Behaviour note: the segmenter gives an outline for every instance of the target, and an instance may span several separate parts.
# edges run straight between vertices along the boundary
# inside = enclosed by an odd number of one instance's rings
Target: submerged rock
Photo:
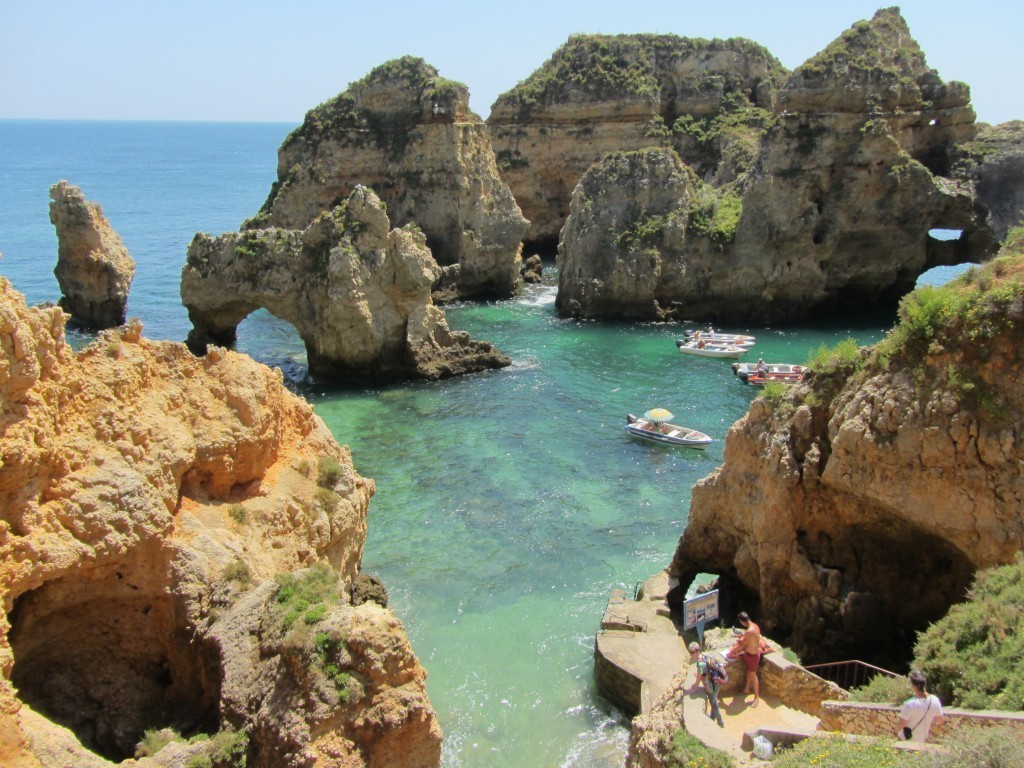
[[[180,766],[215,749],[228,751],[254,768],[320,765],[438,766],[441,732],[424,690],[424,675],[394,614],[372,602],[355,607],[348,596],[359,572],[373,481],[362,478],[310,405],[284,389],[281,373],[219,348],[198,359],[181,344],[145,340],[137,322],[106,332],[77,355],[64,341],[64,315],[57,309],[28,309],[6,279],[0,278],[0,592],[0,761],[5,765],[110,766],[138,754],[140,766]]]
[[[471,340],[466,333],[449,331],[443,312],[431,302],[431,286],[441,272],[426,245],[425,235],[414,225],[392,230],[384,205],[372,190],[358,186],[341,206],[319,216],[303,231],[280,229],[249,230],[212,237],[199,233],[191,242],[182,276],[181,295],[194,327],[187,343],[200,354],[208,343],[231,344],[240,321],[259,307],[293,324],[306,346],[310,374],[323,379],[370,378],[394,379],[415,378],[436,379],[509,365],[510,361],[486,342]]]
[[[393,226],[401,227],[414,222],[423,231],[436,262],[449,269],[450,297],[507,297],[517,291],[522,237],[528,224],[498,171],[484,122],[469,109],[467,86],[441,77],[436,69],[420,59],[409,56],[382,64],[338,96],[309,111],[303,124],[286,138],[279,152],[278,177],[260,213],[246,224],[248,229],[270,227],[302,229],[346,198],[358,184],[373,188],[386,204]]]
[[[127,300],[136,265],[123,244],[119,235],[113,230],[98,204],[87,201],[79,188],[62,180],[50,188],[49,216],[58,237],[58,260],[54,272],[62,293],[59,305],[78,323],[88,328],[103,329],[121,325],[125,320]]]

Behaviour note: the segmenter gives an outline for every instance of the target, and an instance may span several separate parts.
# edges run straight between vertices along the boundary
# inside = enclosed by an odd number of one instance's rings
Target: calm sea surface
[[[376,480],[363,568],[382,577],[428,676],[427,688],[445,734],[444,766],[609,768],[623,765],[628,732],[625,719],[597,697],[591,677],[594,636],[611,589],[633,587],[667,565],[687,519],[691,486],[721,464],[725,433],[757,393],[732,375],[728,361],[683,357],[674,347],[681,325],[579,322],[556,317],[553,265],[547,283],[514,300],[446,308],[450,326],[494,343],[515,362],[505,370],[436,383],[338,391],[305,380],[304,349],[290,325],[258,311],[240,327],[238,349],[284,370],[293,387],[311,400],[340,443],[350,445],[358,472]],[[128,308],[150,338],[182,341],[190,328],[179,294],[180,271],[193,233],[233,231],[260,207],[276,174],[276,150],[293,125],[242,124],[0,121],[0,270],[32,304],[60,298],[55,278],[56,238],[48,217],[48,189],[61,178],[81,187],[87,199],[100,203],[138,264]],[[816,348],[851,336],[864,345],[881,338],[892,319],[875,315],[822,327],[728,329],[758,335],[756,354],[770,361],[802,363]],[[670,408],[678,421],[719,439],[705,452],[640,445],[624,435],[625,415],[658,406]]]

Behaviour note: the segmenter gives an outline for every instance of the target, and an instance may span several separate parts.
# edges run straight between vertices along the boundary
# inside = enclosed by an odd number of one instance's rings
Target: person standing
[[[719,695],[720,689],[719,682],[712,676],[710,661],[706,656],[700,653],[700,645],[695,642],[691,642],[688,647],[691,662],[696,662],[697,680],[694,689],[699,682],[704,690],[707,702],[710,706],[710,717],[716,721],[720,727],[724,727],[724,721],[719,708]]]
[[[938,697],[927,693],[927,682],[925,673],[915,670],[910,673],[908,679],[915,694],[902,705],[897,726],[897,739],[924,743],[928,738],[931,726],[943,723],[942,705]]]
[[[751,620],[747,612],[743,611],[737,615],[737,619],[743,628],[738,644],[744,663],[746,671],[746,680],[743,695],[750,693],[752,688],[754,697],[750,707],[757,707],[759,700],[759,682],[757,674],[761,655],[761,632],[759,626]]]

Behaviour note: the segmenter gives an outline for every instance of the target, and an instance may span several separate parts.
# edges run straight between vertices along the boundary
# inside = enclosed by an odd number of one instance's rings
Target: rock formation
[[[358,184],[372,187],[386,203],[391,220],[399,228],[413,221],[422,229],[436,261],[445,268],[443,297],[508,297],[517,290],[522,236],[528,225],[505,182],[500,178],[483,121],[469,109],[467,86],[440,77],[437,70],[418,58],[406,57],[380,65],[343,93],[308,112],[303,124],[286,138],[279,152],[278,179],[260,213],[245,226],[249,228],[274,227],[302,229],[348,196]]]
[[[62,180],[51,187],[49,213],[58,238],[58,260],[54,272],[63,295],[58,304],[78,323],[89,328],[104,329],[121,325],[125,320],[127,300],[136,265],[118,235],[111,227],[98,204],[86,201],[80,189]]]
[[[466,333],[449,331],[442,311],[431,303],[431,287],[441,271],[428,250],[425,236],[414,223],[392,231],[383,203],[371,189],[358,186],[341,205],[316,217],[303,231],[277,228],[244,230],[215,237],[198,234],[190,245],[182,275],[181,294],[193,325],[188,344],[200,353],[207,343],[231,344],[238,324],[251,312],[260,307],[293,324],[306,345],[310,373],[317,378],[440,378],[509,365],[510,361],[485,342],[471,340]]]
[[[1024,364],[1019,353],[1022,344],[1024,235],[1018,233],[1015,257],[1006,256],[946,287],[921,289],[903,301],[900,322],[884,341],[858,355],[822,355],[809,382],[783,395],[765,393],[727,433],[723,466],[693,487],[689,520],[670,567],[683,592],[697,572],[719,573],[725,620],[742,606],[758,617],[773,638],[795,649],[805,662],[858,658],[891,667],[906,663],[915,634],[963,598],[975,570],[1012,561],[1024,544],[1024,442]]]
[[[309,405],[283,388],[281,373],[219,348],[198,359],[181,344],[145,340],[137,322],[103,333],[77,354],[64,341],[64,315],[57,309],[29,309],[7,281],[0,278],[0,589],[0,764],[7,766],[109,766],[131,756],[144,740],[139,766],[180,766],[220,750],[246,757],[251,768],[324,765],[437,766],[441,735],[423,686],[425,676],[396,617],[374,602],[355,605],[348,593],[358,573],[373,482],[362,478]],[[167,733],[169,743],[160,750],[147,731]],[[317,598],[298,590],[319,583]]]
[[[702,173],[719,164],[736,137],[700,141],[690,129],[697,121],[745,106],[767,109],[772,105],[774,86],[786,71],[765,48],[743,39],[705,40],[666,35],[574,35],[532,76],[498,98],[487,121],[499,168],[531,225],[526,235],[528,242],[553,249],[567,215],[573,190],[587,168],[609,152],[634,150],[650,146],[669,144]],[[739,134],[746,117],[733,121]]]
[[[974,180],[979,202],[987,213],[987,223],[995,238],[1002,243],[1010,229],[1024,221],[1024,121],[1016,120],[995,126],[980,124],[976,139],[960,148],[963,154],[962,162],[964,175]]]
[[[611,154],[585,172],[574,193],[558,254],[559,286],[556,305],[562,315],[617,317],[629,319],[672,318],[677,298],[701,290],[703,281],[713,269],[715,252],[711,251],[711,261],[697,266],[698,259],[687,253],[687,231],[691,200],[699,183],[694,172],[683,164],[673,149],[650,149]]]
[[[547,219],[522,203],[534,223],[545,222],[545,238],[569,212],[559,245],[560,260],[570,272],[560,275],[558,309],[566,315],[655,319],[673,315],[716,321],[781,322],[872,305],[892,306],[929,267],[988,259],[997,243],[981,194],[958,158],[977,130],[966,84],[942,82],[925,60],[896,7],[858,23],[783,81],[779,70],[768,65],[738,69],[748,77],[707,104],[674,100],[672,128],[660,113],[644,134],[624,132],[618,116],[636,129],[640,103],[665,106],[664,88],[629,56],[609,57],[603,77],[617,87],[553,86],[552,74],[561,70],[551,62],[521,86],[500,99],[491,118],[497,157],[515,192],[549,208]],[[555,172],[573,164],[534,160],[520,115],[554,115],[557,111],[560,106],[566,125],[616,139],[577,143],[605,152],[615,149],[635,151],[640,143],[674,149],[700,183],[675,187],[683,196],[674,204],[664,199],[659,205],[686,216],[685,240],[678,239],[683,227],[648,236],[645,249],[669,248],[657,264],[662,273],[623,278],[609,273],[619,260],[595,254],[596,229],[602,218],[621,218],[632,195],[640,195],[633,208],[642,213],[648,186],[659,183],[636,168],[630,176],[606,177],[607,196],[596,196],[580,185],[573,190],[584,198],[567,206],[558,185],[574,184],[584,170],[562,172],[557,183],[548,183]],[[584,122],[588,106],[615,97],[620,107],[599,126]],[[931,229],[962,230],[958,241],[940,241],[928,236]],[[991,167],[985,176],[1005,201],[1007,185]],[[662,277],[665,272],[687,276],[670,287]],[[537,133],[554,130],[542,120]],[[601,300],[595,299],[595,283],[601,284]],[[744,62],[769,60],[749,54]],[[602,264],[582,266],[596,256]],[[623,237],[619,228],[607,236]]]

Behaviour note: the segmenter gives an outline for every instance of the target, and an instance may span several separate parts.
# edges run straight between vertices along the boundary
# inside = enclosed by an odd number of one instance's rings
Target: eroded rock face
[[[952,603],[961,601],[975,571],[1013,560],[1024,543],[1024,445],[1019,438],[1024,428],[1020,319],[1024,314],[1020,292],[1006,287],[1005,299],[987,298],[959,319],[955,334],[921,339],[893,356],[868,357],[861,371],[852,363],[812,377],[788,397],[754,400],[749,411],[728,433],[723,466],[693,487],[689,522],[669,568],[687,587],[696,572],[719,573],[721,593],[732,596],[726,614],[742,606],[760,619],[772,637],[793,648],[808,662],[857,658],[897,667],[908,660],[915,633],[943,615]],[[973,344],[962,341],[973,335],[985,341]]]
[[[978,198],[987,212],[987,222],[995,238],[1002,243],[1010,229],[1024,221],[1024,121],[1018,120],[994,126],[981,123],[975,141],[961,148],[963,152],[964,173],[974,179]]]
[[[303,125],[287,137],[279,152],[278,179],[259,215],[249,222],[248,228],[275,227],[303,230],[320,214],[333,208],[359,185],[370,186],[386,203],[393,224],[399,228],[414,221],[425,234],[436,262],[456,269],[447,278],[448,297],[510,297],[518,288],[521,240],[528,224],[504,181],[500,178],[483,121],[469,109],[466,86],[440,77],[436,69],[417,58],[406,57],[379,66],[345,92],[308,112]]]
[[[209,342],[231,344],[239,322],[260,306],[293,324],[306,345],[310,373],[317,378],[438,378],[506,366],[511,362],[486,342],[471,340],[466,333],[449,331],[443,312],[432,304],[431,288],[441,271],[427,247],[425,235],[414,225],[392,230],[383,202],[367,187],[357,187],[342,205],[317,217],[304,231],[285,229],[251,229],[214,237],[198,234],[190,245],[182,276],[181,295],[193,325],[188,344],[200,352]]]
[[[0,278],[0,592],[5,600],[0,629],[0,764],[106,766],[131,756],[146,729],[172,728],[185,736],[228,729],[244,732],[249,766],[374,765],[438,765],[441,736],[423,686],[424,675],[396,618],[375,603],[353,608],[348,592],[358,573],[373,482],[362,478],[309,405],[283,388],[281,373],[219,348],[198,359],[181,344],[146,341],[137,322],[106,332],[77,355],[64,341],[64,316],[59,309],[29,309],[7,281]],[[318,564],[337,581],[329,607],[303,625],[309,638],[286,635],[274,575]],[[323,675],[299,669],[287,659],[313,653],[316,631],[335,641],[318,659],[332,663],[352,680],[347,701],[323,693]],[[182,765],[208,747],[178,740],[139,765]],[[264,706],[266,701],[288,701],[288,710]]]
[[[580,35],[571,37],[539,70],[496,101],[487,122],[502,178],[507,181],[530,224],[526,237],[532,244],[555,244],[569,211],[572,192],[588,167],[612,151],[631,151],[650,146],[672,146],[686,162],[704,173],[721,163],[732,140],[697,141],[692,121],[715,117],[727,104],[729,110],[747,105],[762,109],[771,108],[775,86],[786,70],[765,48],[743,39],[706,40],[664,35]]]
[[[604,168],[605,195],[579,184],[559,247],[570,271],[560,275],[559,309],[564,315],[663,318],[672,306],[692,319],[770,323],[874,305],[890,306],[912,289],[920,274],[934,266],[984,260],[994,254],[995,240],[968,173],[953,169],[959,146],[974,137],[975,125],[966,85],[942,82],[926,63],[897,9],[879,11],[871,21],[859,23],[793,73],[776,95],[772,115],[759,117],[751,107],[731,118],[725,112],[704,128],[724,144],[716,164],[680,149],[679,156],[694,168],[696,184],[668,186],[680,195],[676,203],[663,199],[657,208],[677,211],[658,238],[648,237],[648,250],[662,250],[661,258],[637,264],[630,279],[613,274],[619,264],[596,254],[593,244],[602,216],[617,221],[633,200],[633,212],[645,217],[650,192],[661,180],[637,167],[628,174],[614,173],[614,162]],[[959,240],[944,242],[928,237],[931,229],[963,230]],[[593,294],[600,285],[605,294],[600,301],[580,299]],[[617,223],[607,236],[623,238]],[[686,278],[665,281],[665,272]],[[580,230],[584,217],[594,223]]]
[[[671,318],[679,308],[676,299],[696,290],[693,279],[709,266],[698,267],[690,257],[686,231],[694,187],[699,183],[694,172],[684,165],[672,149],[651,149],[611,154],[585,172],[573,196],[570,214],[564,228],[558,254],[559,286],[556,304],[560,314],[589,317],[618,317],[630,319]]]
[[[49,214],[58,238],[58,260],[54,272],[62,293],[60,305],[78,323],[89,328],[104,329],[124,324],[128,295],[136,266],[117,232],[113,230],[98,204],[87,201],[79,188],[62,180],[50,188]]]

